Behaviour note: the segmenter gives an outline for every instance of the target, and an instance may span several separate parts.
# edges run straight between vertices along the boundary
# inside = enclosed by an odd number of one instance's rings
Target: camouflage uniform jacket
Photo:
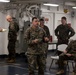
[[[50,36],[49,28],[48,27],[44,25],[43,29],[44,29],[48,38],[50,37]]]
[[[73,54],[76,58],[76,40],[72,40],[68,45],[67,49],[66,47],[67,53]]]
[[[44,54],[45,52],[45,50],[43,48],[43,42],[44,44],[43,40],[45,35],[46,35],[44,30],[40,27],[36,28],[38,29],[33,29],[33,27],[29,27],[26,31],[24,35],[24,39],[25,39],[28,45],[27,54]],[[37,44],[33,44],[32,41],[33,40],[35,39],[38,39],[38,43]]]
[[[67,25],[62,25],[62,24],[58,26],[55,30],[55,34],[57,37],[59,39],[63,41],[69,40],[69,38],[73,36],[75,33],[72,27],[70,27],[66,24]]]
[[[43,29],[44,29],[46,33],[46,37],[50,38],[50,34],[49,29],[48,27],[44,25]],[[48,42],[45,42],[44,40],[44,46],[43,47],[46,53],[48,52]]]
[[[16,41],[17,37],[17,32],[19,31],[19,27],[17,23],[13,21],[11,22],[10,22],[9,26],[8,39],[8,40],[12,41]]]

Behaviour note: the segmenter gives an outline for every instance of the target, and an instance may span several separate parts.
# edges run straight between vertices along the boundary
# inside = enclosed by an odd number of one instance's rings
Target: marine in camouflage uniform
[[[68,45],[68,46],[65,51],[64,53],[60,54],[58,62],[59,69],[60,70],[56,73],[60,75],[60,74],[64,72],[64,61],[66,60],[70,60],[68,59],[73,60],[75,61],[75,66],[74,70],[75,74],[76,75],[76,44],[76,40],[72,40]]]
[[[7,16],[7,19],[9,19],[10,17],[11,21],[9,21],[9,25],[8,38],[8,50],[9,54],[7,62],[11,63],[14,62],[15,62],[15,48],[17,37],[17,33],[19,30],[19,25],[14,21],[13,20],[11,16]]]
[[[55,34],[57,37],[58,41],[58,45],[61,44],[68,44],[70,37],[72,37],[75,33],[75,32],[71,26],[70,28],[66,22],[66,17],[62,17],[61,22],[62,20],[62,24],[61,24],[58,26],[57,27],[55,30]]]
[[[24,37],[28,45],[27,54],[28,61],[29,69],[29,75],[34,75],[35,65],[36,63],[35,62],[39,63],[38,64],[38,68],[39,66],[38,71],[38,75],[44,75],[45,59],[45,50],[43,48],[43,42],[44,44],[43,40],[45,35],[46,35],[44,30],[40,27],[36,26],[36,28],[32,27],[35,25],[33,25],[27,29],[24,35]],[[35,17],[32,19],[35,20],[37,23],[37,18]],[[33,42],[34,40],[38,40],[37,43]]]
[[[45,31],[47,36],[46,37],[48,38],[48,42],[47,40],[46,42],[44,38],[44,47],[42,48],[44,48],[46,53],[46,57],[47,57],[48,47],[48,43],[50,36],[50,32],[48,27],[44,25],[44,19],[41,18],[40,21],[40,27],[42,27]]]

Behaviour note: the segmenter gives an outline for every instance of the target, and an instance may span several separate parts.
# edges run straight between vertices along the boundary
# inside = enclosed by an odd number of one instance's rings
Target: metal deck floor
[[[28,75],[28,64],[29,63],[25,62],[25,58],[21,57],[20,58],[16,58],[16,63],[10,63],[12,64],[6,63],[4,58],[0,58],[0,75]],[[53,64],[51,69],[50,70],[49,72],[49,68],[51,61],[50,56],[55,52],[51,51],[48,53],[47,59],[46,62],[47,60],[46,66],[45,75],[56,75],[57,69],[57,65],[55,64]],[[70,66],[70,70],[71,72],[65,71],[65,74],[62,75],[73,75],[72,72],[72,69],[73,71],[71,64]],[[37,71],[36,70],[36,75],[37,75]]]

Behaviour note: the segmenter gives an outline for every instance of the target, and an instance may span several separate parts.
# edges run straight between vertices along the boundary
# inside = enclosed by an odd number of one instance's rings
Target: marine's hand
[[[64,50],[63,53],[66,54],[67,52],[68,51]]]
[[[71,56],[73,55],[68,53],[66,55],[70,57]]]
[[[0,32],[2,32],[2,28],[0,28]]]
[[[38,39],[36,39],[31,42],[35,43],[38,43]]]
[[[46,37],[44,37],[45,42],[48,42],[50,40]]]
[[[2,32],[7,31],[7,29],[2,29]]]

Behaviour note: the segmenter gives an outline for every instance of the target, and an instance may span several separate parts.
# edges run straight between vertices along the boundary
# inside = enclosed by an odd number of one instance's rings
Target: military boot
[[[35,75],[34,72],[29,72],[29,74],[27,75]]]
[[[64,72],[64,70],[60,70],[55,74],[58,75],[65,73]]]
[[[73,71],[72,75],[76,75],[75,71],[74,73]]]
[[[11,59],[6,62],[8,63],[15,63],[15,59]]]
[[[8,61],[12,58],[7,58],[4,60]]]
[[[74,66],[73,74],[71,75],[76,75],[76,68]]]
[[[28,74],[31,75],[35,75],[33,74]]]
[[[44,70],[39,69],[41,70],[39,70],[38,68],[38,75],[44,75]]]

